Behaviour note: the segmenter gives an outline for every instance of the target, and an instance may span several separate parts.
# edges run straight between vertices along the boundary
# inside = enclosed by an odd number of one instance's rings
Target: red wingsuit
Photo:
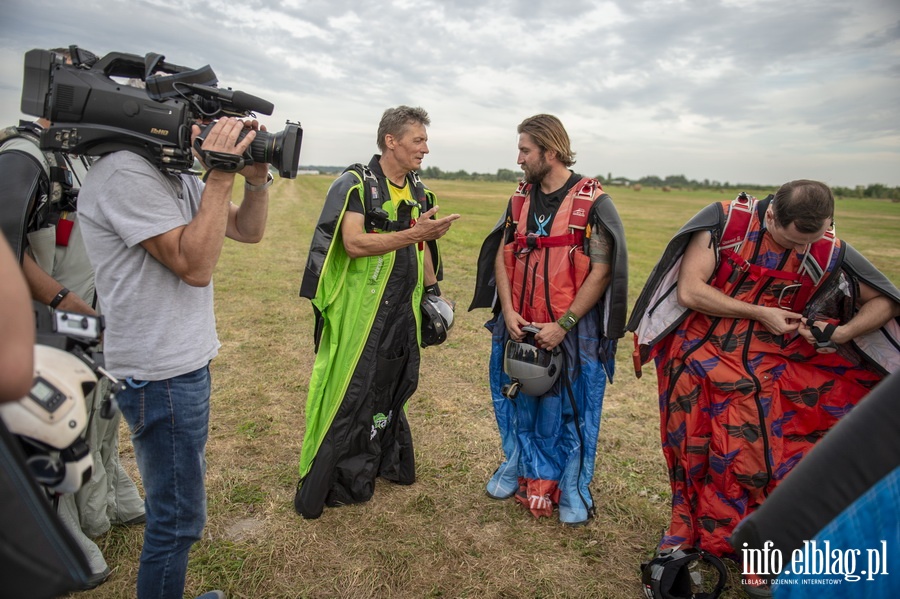
[[[736,525],[763,502],[767,496],[814,445],[844,415],[883,377],[885,372],[848,346],[833,354],[820,353],[798,334],[775,336],[754,320],[710,316],[690,310],[683,319],[663,331],[653,347],[643,346],[642,362],[654,356],[658,375],[662,446],[669,472],[672,494],[671,521],[659,549],[680,545],[698,547],[718,555],[734,555],[728,539]],[[764,204],[754,211],[738,255],[758,268],[733,269],[726,281],[713,276],[710,284],[736,299],[750,303],[803,311],[804,307],[785,305],[796,291],[786,274],[798,272],[803,256],[777,246],[763,228]],[[844,255],[841,242],[836,239],[830,253],[826,249],[824,273],[814,286],[812,299],[822,298],[826,287],[852,289],[854,280],[840,269]],[[817,319],[828,317],[845,322],[852,314],[852,297],[836,292],[830,301],[819,301]],[[648,313],[633,314],[633,323],[652,314],[661,304],[654,302]],[[726,216],[731,203],[723,202],[719,211]]]

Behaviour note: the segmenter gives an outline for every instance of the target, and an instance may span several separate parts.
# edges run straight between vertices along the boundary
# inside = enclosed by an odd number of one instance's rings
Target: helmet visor
[[[508,363],[513,362],[535,366],[541,369],[545,369],[550,366],[553,357],[551,353],[528,343],[521,343],[510,341],[506,343],[504,361]]]

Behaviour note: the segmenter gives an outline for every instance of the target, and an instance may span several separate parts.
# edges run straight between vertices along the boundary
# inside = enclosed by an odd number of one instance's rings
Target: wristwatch
[[[271,172],[268,172],[266,182],[262,184],[258,185],[253,185],[245,180],[245,190],[254,192],[263,191],[269,188],[273,184],[274,178]]]
[[[559,320],[558,318],[557,324],[567,332],[571,330],[577,323],[579,319],[570,309]]]

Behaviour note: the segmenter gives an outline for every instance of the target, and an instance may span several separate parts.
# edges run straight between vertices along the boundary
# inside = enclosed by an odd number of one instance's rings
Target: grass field
[[[655,376],[649,367],[641,380],[634,377],[630,356],[631,336],[621,340],[616,381],[607,388],[592,492],[599,513],[587,526],[572,530],[554,519],[536,520],[515,502],[489,500],[482,489],[502,457],[486,379],[490,340],[483,326],[488,311],[465,312],[472,296],[476,257],[484,236],[496,222],[511,191],[509,184],[434,181],[442,212],[463,214],[443,242],[445,270],[444,294],[458,301],[456,323],[446,344],[424,350],[420,387],[408,406],[415,443],[418,483],[404,488],[379,481],[373,500],[362,505],[327,510],[319,520],[303,521],[292,508],[307,389],[313,359],[311,306],[296,295],[311,235],[330,177],[315,176],[279,181],[273,187],[267,237],[256,247],[227,242],[215,278],[218,327],[223,349],[213,364],[214,388],[208,459],[209,520],[204,540],[194,547],[188,578],[188,597],[219,587],[232,599],[364,597],[522,598],[543,597],[596,598],[640,597],[638,564],[652,554],[667,519],[670,492],[659,445]],[[700,207],[728,196],[712,192],[609,189],[626,227],[630,258],[630,303],[634,300],[670,236]],[[837,205],[837,230],[895,281],[900,281],[900,204],[849,199]],[[132,597],[143,529],[116,529],[97,540],[115,574],[106,584],[81,596],[97,599]],[[122,458],[133,469],[133,452],[123,431]],[[731,589],[724,597],[742,597],[743,592]]]

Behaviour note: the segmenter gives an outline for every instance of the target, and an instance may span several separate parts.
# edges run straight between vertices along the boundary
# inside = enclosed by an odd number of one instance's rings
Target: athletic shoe
[[[83,590],[90,590],[99,586],[105,582],[111,577],[111,569],[107,567],[102,571],[97,573],[93,573],[88,579],[83,588]]]
[[[143,524],[146,522],[146,516],[144,512],[128,520],[119,523],[123,526],[131,526]]]

